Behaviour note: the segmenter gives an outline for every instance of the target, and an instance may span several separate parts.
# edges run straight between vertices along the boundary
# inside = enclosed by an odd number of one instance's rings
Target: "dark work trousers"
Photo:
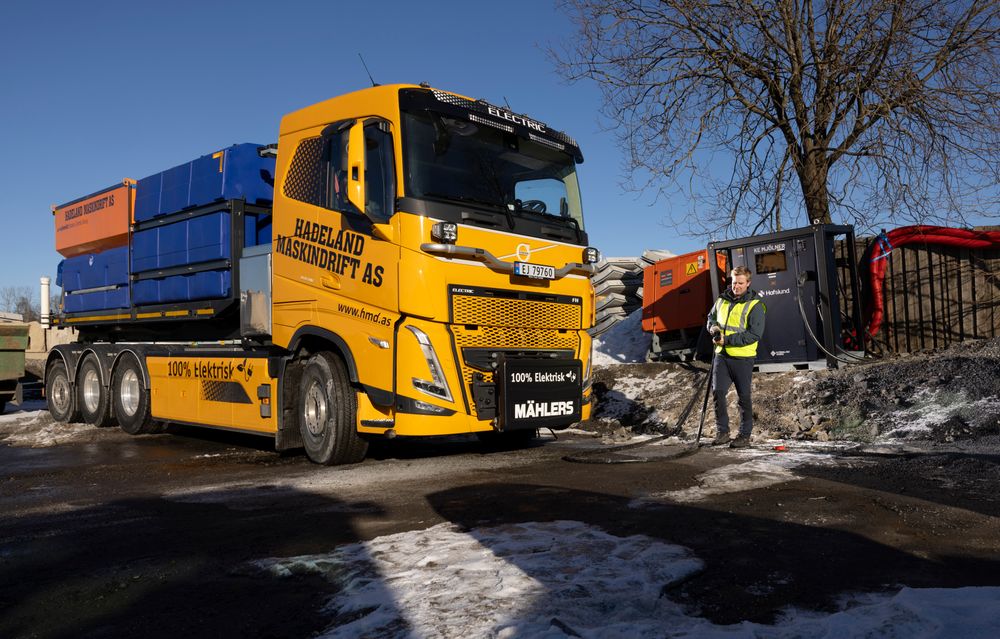
[[[729,434],[729,420],[726,397],[731,384],[735,384],[740,412],[740,421],[739,436],[750,437],[753,425],[751,386],[751,380],[755,358],[733,358],[725,357],[721,355],[716,355],[716,359],[713,384],[717,434]]]

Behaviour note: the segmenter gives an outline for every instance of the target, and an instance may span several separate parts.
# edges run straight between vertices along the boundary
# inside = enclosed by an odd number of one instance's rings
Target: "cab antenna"
[[[368,75],[373,88],[379,86],[374,80],[360,52],[359,51],[358,55],[366,72]]]

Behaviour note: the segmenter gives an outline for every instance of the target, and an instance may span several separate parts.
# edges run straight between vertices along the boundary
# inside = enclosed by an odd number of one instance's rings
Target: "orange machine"
[[[692,352],[712,302],[712,289],[707,249],[661,260],[646,268],[643,275],[643,300],[642,329],[652,334],[651,354],[658,355],[668,351]],[[725,273],[725,258],[723,254],[717,253],[719,273]]]
[[[55,222],[56,250],[64,257],[71,257],[87,253],[95,253],[111,248],[125,246],[128,242],[128,233],[134,199],[134,180],[126,179],[121,183],[65,204],[51,207]]]

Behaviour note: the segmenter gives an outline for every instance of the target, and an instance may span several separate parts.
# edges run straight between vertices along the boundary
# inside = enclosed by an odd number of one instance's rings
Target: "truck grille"
[[[572,349],[575,353],[579,340],[578,334],[573,331],[567,331],[523,328],[519,327],[471,327],[458,325],[452,327],[457,347],[461,350],[465,347],[496,348],[545,349]]]
[[[525,328],[548,329],[569,329],[576,330],[582,328],[582,308],[579,303],[557,302],[526,299],[516,299],[457,294],[452,296],[452,306],[453,322],[459,324],[494,326],[513,326]],[[515,347],[522,344],[510,344]]]
[[[470,357],[466,357],[465,349],[480,351],[488,350],[517,351],[528,357],[535,350],[540,357],[558,350],[564,355],[573,356],[579,351],[579,330],[583,325],[583,309],[581,299],[577,297],[530,292],[466,287],[453,285],[449,289],[451,304],[451,326],[463,379],[463,391],[467,400],[471,398],[471,387],[474,372],[483,373],[484,381],[491,382],[494,374],[469,366],[480,359],[476,353],[469,353]],[[470,408],[475,409],[474,402],[470,401]]]

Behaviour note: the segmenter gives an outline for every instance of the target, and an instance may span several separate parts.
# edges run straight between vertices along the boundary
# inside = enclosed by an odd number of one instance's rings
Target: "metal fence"
[[[884,318],[881,329],[876,336],[876,346],[895,352],[906,352],[942,348],[959,341],[997,337],[1000,332],[1000,249],[985,250],[929,245],[911,245],[895,248],[892,252],[883,287]],[[863,262],[867,259],[867,249],[876,239],[871,237],[857,239],[857,252]],[[846,271],[846,247],[841,241],[835,249],[838,262]],[[840,300],[842,312],[850,308],[850,290],[842,292]],[[863,291],[867,292],[868,269],[862,264],[859,269]],[[997,227],[981,227],[976,230],[997,230]]]

